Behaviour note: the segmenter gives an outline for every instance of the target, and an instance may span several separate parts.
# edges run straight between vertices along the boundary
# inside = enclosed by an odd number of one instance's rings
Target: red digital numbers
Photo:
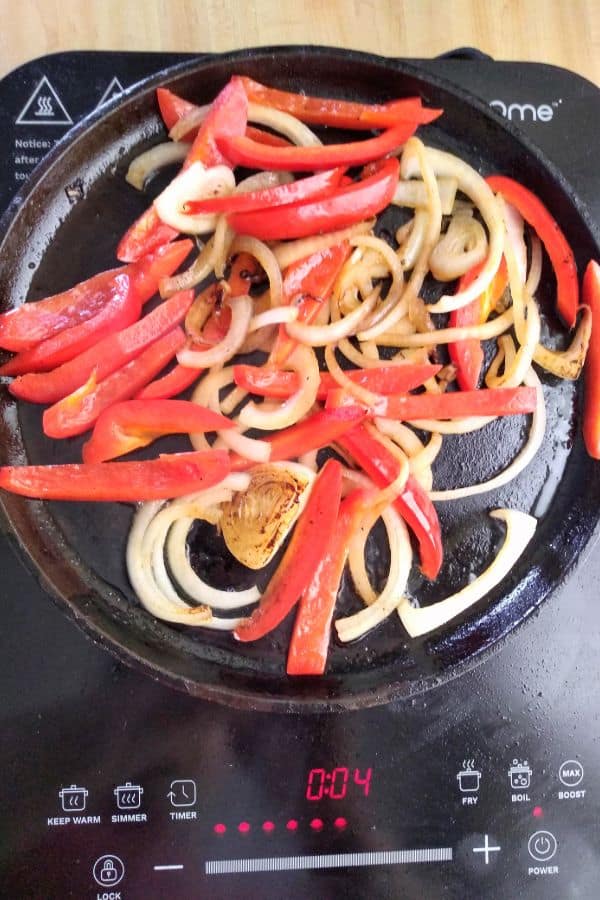
[[[318,801],[326,797],[335,800],[340,800],[345,798],[350,780],[350,769],[346,767],[336,767],[330,772],[322,768],[315,768],[309,771],[306,792],[306,799],[310,801]],[[363,791],[365,797],[369,796],[371,781],[372,769],[368,768],[362,774],[359,769],[355,769],[352,783]]]

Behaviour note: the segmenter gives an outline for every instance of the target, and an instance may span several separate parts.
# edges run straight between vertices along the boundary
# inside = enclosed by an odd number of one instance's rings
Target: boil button
[[[542,830],[536,832],[530,836],[528,843],[528,852],[533,859],[539,862],[546,862],[553,858],[557,850],[557,841],[553,834],[548,831]]]

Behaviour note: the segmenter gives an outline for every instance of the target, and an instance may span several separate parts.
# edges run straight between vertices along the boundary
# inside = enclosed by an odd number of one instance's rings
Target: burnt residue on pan
[[[600,493],[598,467],[585,455],[579,431],[581,395],[579,386],[545,380],[549,422],[546,440],[536,459],[518,479],[497,492],[438,506],[443,529],[446,560],[440,578],[430,585],[415,569],[408,588],[422,603],[444,598],[489,562],[503,536],[487,512],[496,506],[513,506],[539,516],[539,526],[530,547],[503,583],[463,619],[419,640],[409,641],[396,615],[361,640],[346,646],[333,639],[328,672],[322,679],[288,679],[285,674],[285,655],[291,620],[257,644],[238,644],[227,634],[174,627],[155,620],[138,605],[125,576],[124,549],[133,510],[130,505],[45,503],[3,496],[4,532],[11,534],[43,585],[91,636],[127,662],[138,665],[154,677],[189,693],[246,708],[288,711],[329,711],[367,706],[417,694],[456,675],[483,659],[563,581],[594,530]],[[157,186],[140,195],[123,182],[130,158],[165,136],[155,108],[154,89],[160,83],[200,103],[209,101],[232,73],[244,73],[283,88],[368,101],[419,93],[428,104],[445,107],[445,116],[422,133],[426,141],[457,153],[484,172],[502,171],[527,183],[557,213],[581,264],[599,253],[589,221],[561,175],[511,126],[469,95],[408,63],[326,48],[278,48],[253,50],[178,65],[125,94],[122,103],[106,114],[96,113],[75,128],[67,142],[58,145],[3,218],[0,254],[0,289],[5,308],[56,291],[115,263],[115,246],[126,227],[147,205]],[[524,439],[526,420],[517,417],[495,422],[483,431],[445,441],[444,453],[435,463],[436,486],[455,486],[493,476],[507,464]],[[82,440],[51,441],[42,436],[40,408],[16,404],[4,391],[0,399],[0,442],[2,462],[63,462],[79,460]],[[222,539],[200,525],[192,533],[190,548],[195,563],[214,584],[247,587],[255,576],[231,559]],[[387,551],[380,531],[369,542],[368,557],[375,581],[384,577]],[[342,614],[360,607],[348,577],[339,600]],[[144,453],[183,448],[182,440],[169,438]],[[82,196],[72,205],[68,188],[80,183]],[[394,231],[394,214],[388,214],[380,226]]]

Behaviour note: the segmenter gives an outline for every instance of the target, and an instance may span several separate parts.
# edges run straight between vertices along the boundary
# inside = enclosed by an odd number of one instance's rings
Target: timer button
[[[557,850],[557,841],[554,835],[548,831],[542,830],[531,835],[528,842],[528,852],[533,859],[539,862],[546,862],[553,858]]]

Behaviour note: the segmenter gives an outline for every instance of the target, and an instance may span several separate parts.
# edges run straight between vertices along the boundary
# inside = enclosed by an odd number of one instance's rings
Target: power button
[[[528,852],[533,859],[540,862],[546,862],[553,858],[557,850],[557,841],[554,835],[548,831],[543,830],[536,832],[530,836],[528,843]]]

